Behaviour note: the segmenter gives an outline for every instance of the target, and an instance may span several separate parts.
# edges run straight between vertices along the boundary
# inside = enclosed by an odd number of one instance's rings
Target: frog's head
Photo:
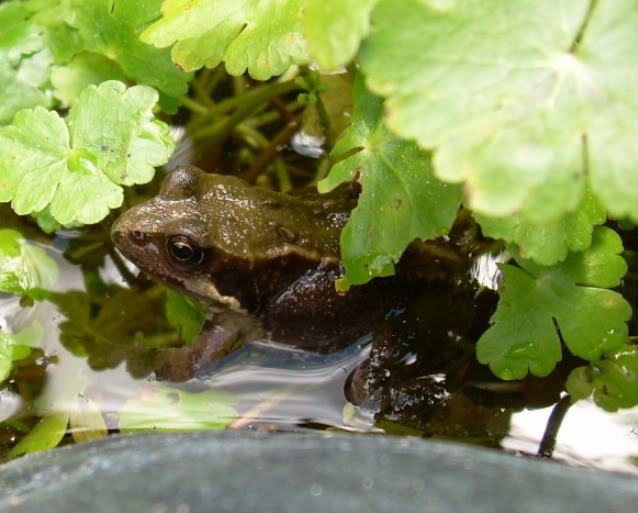
[[[269,190],[254,187],[234,177],[209,174],[193,166],[179,167],[167,176],[157,196],[125,212],[112,226],[112,238],[117,248],[143,271],[172,287],[208,302],[238,310],[252,310],[257,307],[265,290],[272,292],[277,282],[291,279],[290,273],[299,273],[325,259],[338,260],[338,239],[340,227],[326,223],[326,217],[302,200]]]

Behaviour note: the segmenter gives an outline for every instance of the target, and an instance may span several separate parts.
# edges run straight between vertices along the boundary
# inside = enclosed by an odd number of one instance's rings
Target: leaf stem
[[[298,127],[298,123],[296,121],[292,121],[285,126],[270,142],[266,148],[261,153],[257,159],[246,172],[240,177],[250,183],[254,182],[261,172],[278,156],[280,146],[288,142]]]
[[[186,107],[193,112],[203,115],[207,114],[211,110],[197,101],[187,96],[180,97],[180,103]]]
[[[269,99],[292,91],[300,87],[292,81],[270,84],[256,88],[241,96],[231,98],[217,105],[214,109],[210,109],[207,115],[201,118],[211,121],[222,113],[227,112],[236,106],[236,110],[228,117],[220,123],[216,123],[211,126],[205,126],[198,129],[192,128],[192,132],[191,136],[195,140],[207,139],[207,144],[213,144],[224,139],[240,122]]]
[[[594,10],[599,0],[590,0],[585,16],[581,23],[577,32],[569,48],[569,53],[573,54],[577,52],[579,46],[583,38],[587,27],[591,19]]]
[[[555,448],[558,431],[565,416],[571,404],[571,397],[568,393],[558,401],[552,410],[542,439],[537,453],[537,457],[544,458],[552,458],[553,452]]]

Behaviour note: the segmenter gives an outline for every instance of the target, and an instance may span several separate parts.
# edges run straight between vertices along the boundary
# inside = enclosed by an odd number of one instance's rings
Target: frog
[[[480,253],[480,239],[473,231],[476,227],[460,214],[449,236],[436,241],[413,241],[397,263],[395,275],[375,278],[366,284],[339,291],[335,283],[345,274],[339,236],[358,203],[359,189],[351,184],[327,195],[315,193],[288,194],[252,185],[232,175],[209,173],[194,166],[180,166],[166,176],[157,196],[124,212],[112,226],[112,240],[120,252],[147,275],[201,302],[208,316],[201,334],[189,345],[164,350],[164,360],[154,372],[158,380],[185,381],[209,371],[211,364],[231,354],[245,340],[266,339],[284,346],[320,354],[334,352],[364,339],[368,356],[350,372],[344,386],[345,396],[351,403],[391,419],[406,419],[428,431],[436,419],[449,409],[450,401],[460,401],[464,411],[471,399],[454,395],[464,389],[467,376],[481,383],[489,382],[486,370],[476,366],[472,341],[484,330],[494,310],[495,296],[478,295],[477,282],[467,279],[473,253]]]
[[[181,166],[169,173],[155,197],[128,210],[115,221],[111,231],[114,244],[121,253],[147,275],[199,301],[207,310],[206,333],[188,347],[174,352],[167,370],[159,373],[169,379],[188,377],[199,368],[230,353],[240,340],[263,337],[303,350],[325,353],[341,349],[366,332],[374,322],[407,302],[413,288],[400,279],[375,279],[363,286],[352,287],[346,292],[339,292],[334,284],[344,273],[340,247],[340,234],[357,202],[358,192],[354,187],[345,187],[330,195],[306,194],[291,195],[252,185],[234,176],[208,173],[194,166]]]

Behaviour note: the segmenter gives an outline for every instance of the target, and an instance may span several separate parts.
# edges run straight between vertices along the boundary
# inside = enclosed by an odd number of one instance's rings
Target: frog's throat
[[[224,309],[228,309],[243,314],[247,313],[246,309],[242,307],[238,299],[232,296],[226,296],[221,294],[213,284],[202,281],[190,284],[185,288],[210,307]]]

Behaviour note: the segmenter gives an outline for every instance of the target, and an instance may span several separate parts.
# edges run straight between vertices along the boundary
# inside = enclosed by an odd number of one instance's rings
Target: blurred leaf
[[[71,412],[69,418],[69,425],[73,439],[77,442],[84,442],[104,437],[108,435],[108,430],[98,404],[88,399],[80,399],[77,410]]]
[[[230,398],[226,395],[214,390],[209,390],[197,393],[190,393],[179,389],[163,388],[147,391],[138,399],[132,399],[126,402],[120,413],[119,429],[124,432],[144,430],[173,431],[208,430],[223,430],[231,422],[237,418],[237,413],[234,408],[229,405]]]
[[[10,122],[15,114],[21,109],[40,105],[48,107],[51,102],[46,93],[39,88],[44,87],[48,77],[48,72],[52,62],[52,57],[46,48],[43,36],[40,30],[27,21],[30,14],[23,4],[15,2],[7,2],[0,5],[0,59],[0,125]]]
[[[29,357],[32,347],[40,347],[43,339],[43,331],[42,327],[39,323],[35,322],[17,333],[6,333],[0,330],[0,384],[10,376],[14,361],[20,360]]]
[[[120,66],[115,62],[100,54],[89,52],[84,52],[77,55],[66,65],[54,66],[51,72],[51,80],[54,90],[54,96],[67,105],[72,105],[79,97],[82,91],[90,85],[96,85],[109,80],[126,81],[126,76]]]
[[[69,413],[56,413],[45,417],[14,447],[9,452],[10,457],[17,457],[26,454],[38,452],[53,448],[57,446],[65,435],[69,417]]]
[[[56,262],[41,248],[27,242],[18,231],[10,229],[0,229],[0,291],[4,291],[19,294],[28,294],[35,298],[42,297],[42,290],[51,287],[58,279],[58,267]]]
[[[163,289],[156,288],[141,292],[130,289],[112,287],[106,298],[79,291],[73,291],[53,294],[50,300],[56,304],[67,319],[60,323],[60,340],[68,350],[79,356],[86,356],[91,367],[95,369],[113,368],[125,361],[129,372],[133,377],[144,377],[154,370],[156,363],[156,348],[178,344],[178,336],[163,316],[156,314],[164,309]]]
[[[542,265],[549,266],[564,260],[569,251],[576,252],[585,250],[591,244],[593,227],[605,222],[607,217],[605,210],[601,208],[598,202],[591,194],[587,193],[576,211],[569,213],[554,221],[539,224],[525,219],[522,215],[516,214],[503,218],[490,217],[478,214],[474,214],[475,219],[480,223],[483,234],[496,239],[501,238],[508,242],[517,244],[520,253],[524,258],[533,260]]]

